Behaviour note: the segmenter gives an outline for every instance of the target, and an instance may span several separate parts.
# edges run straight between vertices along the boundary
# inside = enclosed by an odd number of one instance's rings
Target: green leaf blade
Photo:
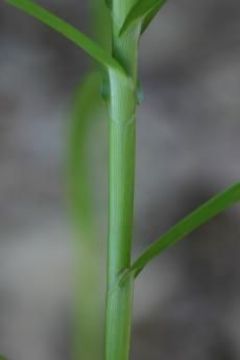
[[[105,0],[106,5],[111,11],[112,7],[112,0]]]
[[[134,272],[136,277],[148,263],[160,254],[165,250],[174,245],[179,241],[204,224],[210,220],[214,217],[233,205],[240,201],[240,183],[236,183],[222,192],[215,196],[188,215],[180,221],[169,230],[163,235],[158,240],[148,247],[144,253],[135,261],[131,267],[128,272]],[[127,276],[125,274],[124,278]]]
[[[137,21],[143,21],[142,28],[142,32],[145,30],[154,17],[165,3],[167,1],[165,0],[138,0],[138,2],[132,7],[125,20],[120,30],[120,36],[127,31],[132,24]]]
[[[6,0],[7,3],[23,11],[51,28],[62,35],[76,45],[82,49],[91,57],[96,61],[105,67],[117,70],[125,74],[125,71],[119,63],[100,46],[88,37],[73,26],[60,18],[46,9],[35,3],[30,0]]]
[[[141,33],[142,35],[151,23],[162,7],[166,2],[168,0],[164,0],[157,3],[155,7],[145,16],[143,21],[142,24],[141,31]]]

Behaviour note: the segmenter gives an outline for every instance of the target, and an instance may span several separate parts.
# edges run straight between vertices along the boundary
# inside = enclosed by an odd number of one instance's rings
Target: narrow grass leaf
[[[81,48],[91,57],[99,63],[105,67],[117,70],[125,74],[125,72],[120,64],[100,46],[84,34],[74,27],[54,14],[37,4],[29,0],[5,0],[7,3],[16,7],[47,25],[68,39],[76,45]]]
[[[169,230],[163,235],[155,242],[135,261],[131,267],[128,272],[134,272],[136,277],[146,265],[154,258],[160,254],[165,250],[179,241],[188,235],[193,231],[220,213],[234,204],[240,201],[240,183],[237,183],[232,186],[228,188],[224,191],[215,196],[184,218]],[[126,275],[125,273],[124,279]]]
[[[110,10],[112,7],[112,0],[106,0],[106,5]]]
[[[158,1],[156,5],[145,17],[142,23],[141,32],[141,34],[143,34],[150,24],[155,17],[158,13],[162,7],[166,2],[168,0],[163,0],[165,1]]]
[[[138,0],[137,2],[130,10],[120,30],[120,37],[134,22],[143,20],[143,26],[142,33],[144,30],[149,24],[153,18],[164,4],[165,4],[166,0]]]

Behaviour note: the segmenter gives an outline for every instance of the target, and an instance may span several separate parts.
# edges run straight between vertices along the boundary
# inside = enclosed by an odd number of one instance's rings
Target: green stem
[[[108,264],[106,321],[105,360],[125,360],[129,358],[133,285],[131,277],[120,287],[119,283],[120,275],[131,266],[131,252],[133,221],[134,199],[135,153],[135,138],[136,126],[135,122],[136,104],[137,60],[138,39],[140,30],[138,25],[119,38],[119,30],[133,2],[132,0],[113,0],[113,56],[126,68],[131,81],[118,72],[110,71],[110,85],[111,89],[110,106],[110,162],[109,207],[109,228],[108,251]]]

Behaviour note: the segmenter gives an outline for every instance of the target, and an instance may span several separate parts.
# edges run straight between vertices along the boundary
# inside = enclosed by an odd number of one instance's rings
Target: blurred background
[[[6,354],[10,360],[66,360],[71,358],[72,308],[72,267],[75,249],[66,195],[66,155],[73,93],[88,69],[89,63],[84,53],[52,31],[25,15],[1,2],[0,9],[0,352]],[[221,189],[240,179],[240,3],[236,0],[169,0],[142,39],[140,55],[140,74],[146,98],[139,108],[138,125],[135,235],[134,250],[137,254],[179,219]],[[212,221],[170,250],[148,267],[136,284],[133,336],[132,359],[145,360],[235,360],[240,358],[240,208],[237,206]],[[89,139],[89,183],[95,195],[95,210],[101,242],[100,248],[105,249],[107,204],[107,119],[102,114],[92,122]],[[88,1],[41,0],[41,4],[48,7],[86,32],[91,33]],[[99,298],[95,295],[96,301],[102,304],[103,289],[100,285]],[[104,266],[100,264],[99,278],[104,279]],[[86,270],[83,275],[87,279],[90,273]]]

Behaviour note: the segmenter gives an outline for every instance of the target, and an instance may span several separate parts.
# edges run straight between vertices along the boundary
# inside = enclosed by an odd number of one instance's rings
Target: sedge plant
[[[109,128],[109,223],[107,249],[107,275],[104,360],[129,360],[132,316],[132,305],[135,280],[146,266],[155,258],[171,246],[214,217],[240,200],[240,183],[236,183],[219,193],[180,221],[154,242],[136,259],[132,261],[132,249],[134,202],[136,119],[136,110],[139,102],[138,57],[139,43],[142,35],[164,4],[166,0],[108,0],[100,5],[108,12],[111,24],[108,35],[111,39],[112,47],[107,47],[92,39],[71,25],[31,0],[6,0],[7,3],[14,6],[32,16],[61,34],[87,53],[101,68],[103,75],[103,92],[104,98],[107,103]],[[71,154],[72,164],[71,181],[73,188],[73,198],[77,194],[81,173],[87,167],[82,164],[80,170],[76,166],[79,160],[84,161],[78,154],[79,139],[78,135],[79,127],[75,126],[72,133]],[[91,96],[98,97],[100,92],[100,81],[99,75],[93,73],[85,85],[86,93],[82,93],[82,99],[79,103],[82,110],[88,113],[89,109],[83,106],[87,96],[92,98],[93,104],[96,99]],[[87,206],[78,208],[79,201],[87,204],[84,191],[79,191],[75,206],[75,216],[83,218],[89,230],[91,226],[88,214],[89,210]]]

